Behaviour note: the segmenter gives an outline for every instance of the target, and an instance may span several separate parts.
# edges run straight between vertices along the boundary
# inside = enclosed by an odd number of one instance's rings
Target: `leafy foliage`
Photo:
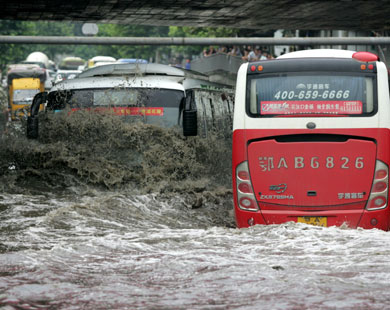
[[[65,56],[77,56],[87,60],[97,55],[111,56],[117,58],[141,58],[155,61],[162,60],[168,63],[171,58],[179,55],[187,57],[200,54],[205,47],[199,46],[173,46],[129,45],[61,45],[53,44],[49,45],[37,44],[0,44],[0,71],[4,71],[7,65],[13,63],[18,63],[26,59],[29,53],[36,51],[40,51],[46,54],[51,59],[57,62]],[[239,31],[235,29],[221,28],[212,28],[208,27],[202,28],[193,27],[163,26],[159,27],[153,26],[112,24],[99,24],[99,31],[98,36],[117,37],[229,37],[238,35]],[[0,35],[20,35],[43,36],[82,36],[81,28],[82,22],[58,22],[42,21],[38,22],[5,20],[0,20]]]
[[[169,37],[235,37],[238,33],[238,29],[232,29],[220,27],[216,28],[206,27],[200,28],[196,27],[182,26],[170,26],[169,33]],[[202,53],[204,46],[176,46],[172,48],[173,52],[179,53],[189,57],[193,55],[198,55]]]
[[[140,26],[132,25],[107,24],[99,24],[99,36],[110,37],[168,37],[169,27]],[[104,45],[96,47],[97,54],[111,56],[117,58],[140,58],[148,60],[155,57],[156,52],[169,52],[169,48],[149,45],[109,45]]]

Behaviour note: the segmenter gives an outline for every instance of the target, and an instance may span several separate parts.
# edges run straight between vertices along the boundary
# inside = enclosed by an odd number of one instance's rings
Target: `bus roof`
[[[303,50],[289,53],[281,55],[282,56],[277,57],[277,59],[298,58],[352,58],[352,55],[356,52],[354,51],[347,50],[331,49],[314,49],[310,50]]]

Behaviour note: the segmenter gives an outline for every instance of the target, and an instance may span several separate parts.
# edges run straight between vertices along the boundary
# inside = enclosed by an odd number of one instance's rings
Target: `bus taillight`
[[[376,163],[375,175],[372,187],[371,192],[366,208],[368,210],[376,210],[385,208],[387,206],[388,188],[388,166],[381,161],[377,160]]]
[[[375,183],[373,187],[373,192],[375,193],[379,192],[383,192],[387,187],[387,184],[385,182],[381,181],[376,183]]]
[[[238,187],[238,190],[243,193],[253,193],[252,189],[250,185],[251,184],[245,183],[240,183]]]
[[[360,61],[365,62],[369,62],[378,61],[379,59],[380,58],[376,55],[372,53],[368,52],[360,51],[362,52],[355,52],[352,56],[352,58],[357,60]]]
[[[251,211],[258,211],[259,209],[256,200],[255,196],[253,193],[253,188],[250,180],[250,176],[248,167],[248,163],[249,162],[245,161],[237,166],[236,171],[236,178],[237,194],[238,204],[239,208],[244,210]]]
[[[385,207],[386,207],[387,202],[386,197],[383,196],[379,196],[370,201],[370,204],[367,209],[372,210],[381,209]]]

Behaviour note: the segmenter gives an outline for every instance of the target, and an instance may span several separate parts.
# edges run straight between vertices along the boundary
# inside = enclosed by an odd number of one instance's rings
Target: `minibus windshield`
[[[68,108],[74,111],[79,110],[108,111],[116,115],[125,116],[130,119],[134,119],[141,120],[146,123],[158,125],[164,127],[171,127],[177,125],[179,121],[180,107],[181,102],[184,96],[184,92],[179,90],[163,89],[135,88],[117,89],[108,88],[110,89],[88,89],[57,91],[49,93],[47,109],[52,110],[61,110]]]
[[[320,73],[312,72],[303,74],[295,73],[284,73],[272,75],[253,75],[249,77],[248,88],[248,108],[250,116],[303,116],[307,115],[314,116],[365,116],[373,114],[376,109],[375,97],[376,91],[373,74],[361,75]]]

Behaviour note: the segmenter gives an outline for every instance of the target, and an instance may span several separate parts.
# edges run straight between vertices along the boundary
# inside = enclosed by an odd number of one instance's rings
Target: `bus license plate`
[[[327,217],[313,217],[306,216],[302,217],[298,217],[297,222],[302,223],[310,224],[311,225],[318,226],[327,227]]]

